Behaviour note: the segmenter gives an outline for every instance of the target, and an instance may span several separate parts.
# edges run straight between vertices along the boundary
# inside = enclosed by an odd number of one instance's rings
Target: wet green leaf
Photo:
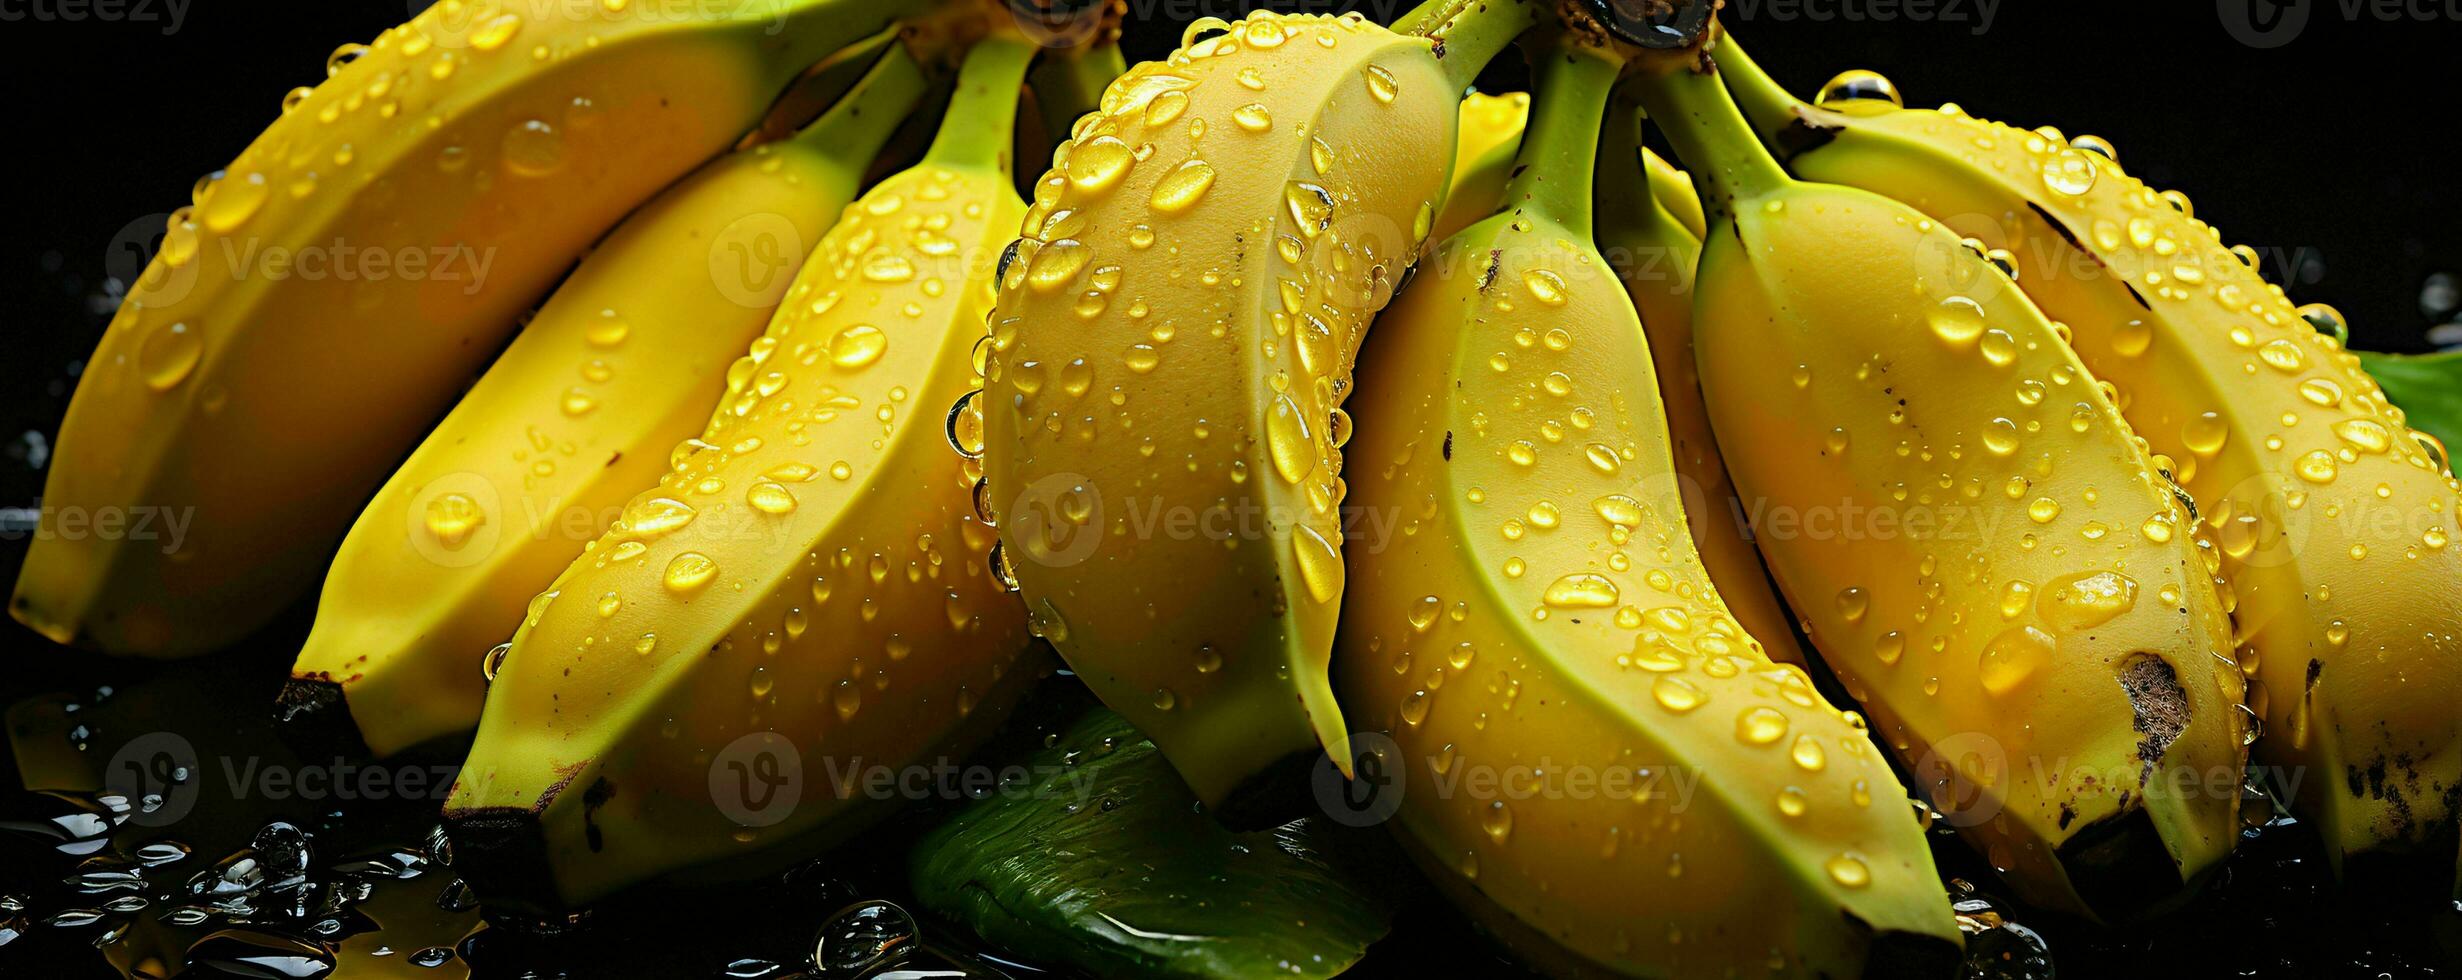
[[[1265,976],[1328,977],[1349,968],[1389,927],[1392,905],[1369,887],[1370,872],[1337,856],[1358,845],[1383,846],[1382,835],[1305,820],[1264,832],[1231,834],[1213,822],[1153,745],[1111,711],[1095,710],[1080,718],[1057,742],[1027,760],[1030,777],[973,804],[919,841],[910,864],[913,890],[924,906],[1029,959],[1063,962],[1098,975],[1233,978]]]

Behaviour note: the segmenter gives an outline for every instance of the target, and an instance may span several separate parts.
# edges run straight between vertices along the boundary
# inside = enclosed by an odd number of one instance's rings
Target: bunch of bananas
[[[2462,554],[2449,464],[2340,346],[2333,310],[2294,306],[2178,196],[2129,178],[2105,142],[1906,107],[1879,75],[1847,73],[1807,104],[1781,91],[1695,3],[1639,28],[1605,5],[1433,0],[1386,28],[1355,14],[1199,19],[1165,60],[1123,67],[1108,23],[1074,32],[979,1],[808,0],[691,14],[618,3],[553,10],[450,0],[334,62],[234,164],[202,183],[104,337],[61,430],[47,508],[178,508],[194,528],[171,554],[130,538],[41,536],[17,582],[12,615],[57,641],[152,657],[212,651],[264,624],[328,568],[280,713],[296,736],[380,757],[476,731],[443,815],[463,871],[493,908],[556,916],[651,879],[754,867],[844,842],[890,811],[860,780],[968,752],[1050,668],[1044,646],[1154,745],[1210,814],[1232,829],[1270,828],[1368,789],[1428,878],[1501,941],[1550,970],[1674,976],[1938,972],[1962,944],[1908,784],[2030,903],[2105,919],[2135,918],[2189,896],[2231,852],[2245,793],[2276,792],[2323,828],[2334,859],[2452,856],[2462,806]],[[379,249],[450,243],[486,256],[486,279],[265,277],[221,259],[232,249],[332,242]],[[1012,163],[1024,88],[1065,137],[1023,195]],[[1470,80],[1519,41],[1535,93],[1469,94]],[[947,103],[920,153],[891,147],[939,91]],[[1691,176],[1640,145],[1645,124],[1661,129]],[[728,798],[727,779],[805,799]]]

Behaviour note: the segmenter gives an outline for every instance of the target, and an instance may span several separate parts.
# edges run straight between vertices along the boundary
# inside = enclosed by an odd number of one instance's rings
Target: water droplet
[[[537,178],[551,175],[563,167],[565,160],[565,146],[562,136],[552,124],[532,118],[507,130],[501,142],[500,152],[505,168],[518,176]]]
[[[1166,215],[1182,213],[1200,201],[1214,182],[1217,173],[1211,165],[1201,160],[1190,159],[1157,181],[1151,192],[1149,204],[1154,211]]]
[[[1653,682],[1652,691],[1654,699],[1666,710],[1680,714],[1696,709],[1707,700],[1707,694],[1697,686],[1679,677],[1668,675],[1661,675]]]
[[[1523,278],[1525,286],[1533,299],[1545,306],[1563,306],[1569,298],[1569,290],[1565,281],[1558,273],[1543,269],[1533,269],[1525,272]]]
[[[791,513],[797,506],[797,500],[785,486],[773,481],[764,480],[754,483],[747,491],[746,498],[748,503],[757,510],[767,514],[780,515]]]
[[[1614,606],[1619,598],[1619,589],[1612,580],[1594,573],[1572,573],[1564,576],[1551,583],[1544,592],[1543,601],[1547,606],[1559,608],[1606,608]]]
[[[200,331],[194,326],[185,322],[176,322],[156,328],[146,336],[138,351],[137,366],[146,386],[155,392],[165,392],[177,387],[193,374],[203,355],[204,347]]]
[[[1382,104],[1391,104],[1398,95],[1398,83],[1395,77],[1389,70],[1377,65],[1368,65],[1363,72],[1368,90],[1376,101]]]
[[[887,334],[878,327],[866,324],[858,324],[841,329],[831,338],[829,346],[831,361],[840,368],[852,370],[866,367],[882,358],[888,345]]]
[[[1269,410],[1267,419],[1268,449],[1277,473],[1287,482],[1296,484],[1316,469],[1320,454],[1309,428],[1306,415],[1289,392],[1277,396]]]
[[[2057,641],[2049,634],[2031,625],[2021,625],[2004,630],[1987,643],[1978,661],[1978,678],[1987,692],[1996,695],[2006,694],[2021,684],[2039,668],[2050,662],[2057,652]]]
[[[1117,138],[1106,135],[1072,145],[1066,167],[1068,181],[1075,188],[1092,196],[1107,192],[1121,180],[1134,164],[1135,154],[1132,148]]]
[[[1319,603],[1332,602],[1342,594],[1344,583],[1344,570],[1338,546],[1311,525],[1301,524],[1295,527],[1292,534],[1293,548],[1302,579],[1310,596]]]
[[[1824,84],[1816,94],[1815,104],[1822,108],[1850,112],[1849,102],[1885,103],[1888,108],[1901,108],[1904,104],[1902,96],[1891,80],[1876,72],[1857,69],[1840,73]],[[1878,108],[1871,106],[1854,108],[1856,109]]]
[[[1837,855],[1825,862],[1825,869],[1833,881],[1844,888],[1859,889],[1867,887],[1872,880],[1868,866],[1857,856],[1850,852]]]
[[[2303,479],[2314,484],[2327,484],[2333,482],[2338,474],[2338,467],[2332,454],[2323,450],[2316,450],[2303,455],[2297,461],[2294,466],[2295,472]]]
[[[707,555],[697,552],[683,552],[672,559],[663,574],[663,584],[671,592],[686,598],[697,594],[708,586],[715,578],[718,570],[717,563]]]
[[[2038,603],[2038,615],[2047,626],[2067,632],[2078,632],[2098,626],[2132,609],[2135,605],[2138,585],[2134,579],[2115,571],[2087,571],[2061,576],[2046,583]]]
[[[1741,713],[1737,719],[1736,736],[1740,742],[1751,745],[1770,745],[1784,737],[1789,724],[1785,714],[1766,706],[1756,706]]]
[[[1973,341],[1980,336],[1985,328],[1984,312],[1977,300],[1964,296],[1950,296],[1941,300],[1932,310],[1929,319],[1931,328],[1938,337],[1951,344],[1960,345]]]

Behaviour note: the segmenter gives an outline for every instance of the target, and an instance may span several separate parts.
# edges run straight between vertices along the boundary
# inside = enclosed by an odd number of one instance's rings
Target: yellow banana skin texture
[[[1745,536],[1744,508],[1721,456],[1703,400],[1693,348],[1692,280],[1700,251],[1699,199],[1687,177],[1639,143],[1639,118],[1630,111],[1610,115],[1610,137],[1602,142],[1597,172],[1611,176],[1607,192],[1600,195],[1597,245],[1636,306],[1651,350],[1677,472],[1684,482],[1686,512],[1696,547],[1728,610],[1748,634],[1760,639],[1772,660],[1802,664],[1791,618],[1771,588],[1765,565],[1754,543]],[[1631,182],[1636,158],[1651,192],[1632,194]]]
[[[2462,759],[2462,548],[2455,548],[2455,487],[2440,458],[2423,447],[2337,338],[2313,328],[2271,284],[2176,195],[2160,193],[2124,171],[2091,137],[2072,141],[1950,112],[1898,108],[1882,100],[1855,100],[1830,111],[1796,103],[1756,71],[1742,98],[1761,126],[1822,143],[1792,158],[1798,173],[1890,195],[2018,259],[2019,285],[2049,315],[2067,322],[2087,368],[2119,389],[2125,416],[2156,451],[2170,457],[2221,546],[2252,704],[2265,722],[2256,753],[2320,829],[2338,866],[2350,854],[2454,849]]]
[[[2226,617],[2213,584],[2217,560],[2111,403],[2037,308],[1952,233],[1899,203],[1854,189],[1790,181],[1756,144],[1712,72],[1695,69],[1665,66],[1642,89],[1652,114],[1708,183],[1713,220],[1697,278],[1695,342],[1705,396],[1722,445],[1755,447],[1728,459],[1739,490],[1759,511],[1760,546],[1826,662],[1873,716],[1876,738],[1899,752],[1973,844],[2032,903],[2107,916],[2133,914],[2215,867],[2233,844],[2246,730]]]
[[[1552,974],[1601,973],[1650,976],[1859,975],[1874,957],[1953,960],[1960,940],[1926,845],[1889,765],[1858,720],[1824,703],[1800,667],[1771,663],[1731,616],[1693,547],[1651,359],[1633,304],[1589,240],[1590,183],[1596,126],[1617,62],[1571,50],[1542,61],[1537,122],[1512,207],[1450,239],[1380,321],[1363,357],[1352,475],[1354,506],[1408,515],[1379,550],[1355,541],[1336,665],[1345,705],[1359,722],[1391,734],[1377,767],[1403,772],[1395,831],[1448,893]]]
[[[11,614],[50,638],[128,654],[175,657],[214,649],[261,624],[312,582],[359,508],[540,294],[624,212],[729,145],[803,66],[885,24],[891,12],[865,0],[801,0],[694,20],[632,8],[559,19],[558,8],[439,4],[373,42],[337,52],[331,79],[286,101],[290,107],[171,222],[163,246],[107,330],[65,418],[44,497],[47,508],[176,518],[185,530],[180,539],[38,535],[16,586]]]
[[[829,842],[892,808],[830,768],[929,765],[934,752],[964,752],[1038,674],[1020,606],[992,577],[986,561],[994,536],[971,513],[972,467],[946,443],[946,407],[977,382],[969,353],[992,301],[992,261],[1025,210],[1008,177],[1010,122],[1030,46],[996,37],[971,51],[949,122],[923,164],[886,179],[845,211],[797,276],[769,329],[732,368],[706,433],[677,447],[668,472],[534,602],[494,677],[473,749],[444,809],[458,852],[483,854],[473,886],[514,907],[568,909],[635,882],[767,849]],[[793,745],[802,760],[801,798],[766,824],[732,812],[722,769],[730,758],[754,766],[745,737]]]
[[[479,657],[520,625],[526,596],[572,562],[634,493],[667,472],[666,451],[703,430],[730,364],[760,335],[805,256],[856,193],[872,155],[918,96],[926,80],[902,47],[886,58],[850,97],[797,137],[728,154],[653,199],[597,246],[374,499],[346,537],[324,584],[317,620],[294,666],[285,704],[305,705],[332,691],[368,749],[379,756],[475,725],[485,691]]]
[[[1530,94],[1516,91],[1497,95],[1473,92],[1464,98],[1459,113],[1452,179],[1429,239],[1439,241],[1494,213],[1501,201],[1529,114]]]
[[[1260,14],[1119,78],[1043,176],[1001,285],[982,404],[989,500],[1000,523],[1004,555],[1038,628],[1105,702],[1149,734],[1199,796],[1229,822],[1280,806],[1238,791],[1277,784],[1278,763],[1313,761],[1321,744],[1343,761],[1346,732],[1325,677],[1340,598],[1341,403],[1361,333],[1416,255],[1446,181],[1446,155],[1398,152],[1397,148],[1453,146],[1457,103],[1426,39],[1400,36],[1360,19]]]

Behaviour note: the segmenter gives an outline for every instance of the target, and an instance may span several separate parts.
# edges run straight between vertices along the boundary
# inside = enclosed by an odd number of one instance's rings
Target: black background
[[[2404,0],[2414,12],[2384,20],[2373,5],[2346,17],[2346,0],[2311,0],[2279,9],[2272,0],[2167,0],[2157,3],[1985,0],[1731,0],[1725,15],[1782,83],[1807,96],[1836,71],[1858,67],[1882,70],[1916,105],[1955,101],[1983,117],[2109,138],[2130,170],[2158,187],[2185,191],[2232,242],[2257,246],[2278,282],[2287,256],[2303,257],[2289,284],[2295,299],[2331,302],[2351,317],[2356,344],[2387,350],[2425,349],[2420,287],[2430,273],[2462,273],[2462,124],[2457,125],[2455,52],[2462,49],[2462,0]],[[66,406],[74,365],[90,351],[109,312],[95,303],[115,238],[134,222],[149,236],[199,176],[224,164],[275,116],[284,91],[321,80],[326,53],[400,22],[427,0],[338,0],[318,4],[193,0],[174,31],[168,0],[123,0],[139,13],[116,20],[25,19],[59,0],[0,0],[0,85],[16,96],[10,152],[0,155],[10,232],[0,236],[0,322],[8,338],[0,398],[0,507],[31,505],[41,478],[23,459],[29,430],[50,436]],[[1131,0],[1124,40],[1131,61],[1164,55],[1192,18],[1243,14],[1243,0]],[[2241,42],[2229,26],[2253,7],[2307,12],[2305,25],[2290,42],[2265,49]],[[1508,56],[1482,87],[1518,86],[1521,66]],[[1361,8],[1383,21],[1405,9],[1402,0],[1371,0]],[[0,561],[14,569],[23,543],[0,541]],[[1333,11],[1344,6],[1305,0],[1280,8]]]
[[[2431,273],[2462,273],[2462,125],[2456,125],[2462,0],[2410,0],[2422,17],[2345,16],[2344,0],[2306,0],[2307,24],[2290,43],[2265,48],[2243,42],[2228,26],[2264,0],[2163,0],[2153,3],[2002,0],[1987,10],[1976,0],[1734,0],[1727,17],[1781,83],[1807,96],[1836,71],[1862,66],[1887,73],[1914,104],[1956,101],[1979,116],[2109,138],[2133,174],[2192,196],[2199,214],[2268,256],[2268,276],[2282,280],[2281,256],[2302,257],[2289,283],[2294,299],[2329,301],[2351,316],[2355,344],[2389,351],[2425,349],[2421,285]],[[58,0],[0,0],[0,84],[14,97],[10,151],[0,156],[9,233],[0,236],[0,326],[8,340],[0,367],[0,509],[32,505],[43,481],[26,448],[48,442],[110,309],[102,302],[113,247],[133,225],[148,242],[197,177],[222,165],[275,117],[282,92],[321,80],[327,52],[402,21],[425,0],[195,1],[174,31],[165,0],[143,0],[152,19],[25,19]],[[2249,909],[2222,902],[2180,927],[2261,937],[2278,929],[2411,933],[2387,944],[2418,943],[2417,926],[2358,911],[2362,922],[2325,924],[2340,901],[2322,892]],[[2053,942],[2065,966],[2083,973],[2203,962],[2200,943],[2129,934]],[[1133,0],[1124,36],[1131,61],[1162,56],[1198,16],[1238,17],[1247,7],[1233,0]],[[9,622],[0,624],[0,700],[57,684],[81,662]],[[2351,976],[2376,976],[2378,956],[2337,951],[2326,958]],[[1518,87],[1520,67],[1508,58],[1481,81],[1486,89]],[[25,543],[0,532],[0,569],[12,580]],[[1448,919],[1423,917],[1406,946],[1458,927]],[[246,661],[279,673],[279,642]],[[1404,9],[1398,0],[1375,0],[1369,14],[1386,21]],[[2280,951],[2250,955],[2242,964],[2288,964]]]

